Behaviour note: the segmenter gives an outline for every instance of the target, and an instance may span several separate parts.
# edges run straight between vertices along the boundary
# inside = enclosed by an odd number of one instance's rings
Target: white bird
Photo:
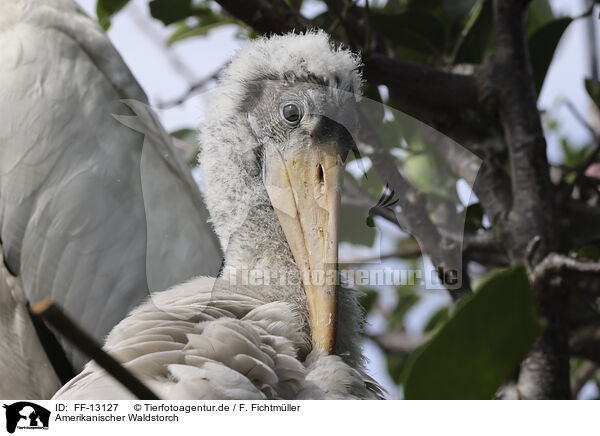
[[[39,340],[27,310],[27,303],[49,297],[59,303],[82,326],[100,340],[132,309],[148,297],[148,289],[163,290],[199,274],[216,274],[222,261],[217,239],[206,223],[208,216],[195,182],[154,115],[143,105],[147,98],[100,27],[71,0],[0,0],[0,183],[0,271],[0,398],[48,399],[62,385]],[[61,340],[67,360],[78,373],[87,359]],[[112,114],[125,116],[122,125]],[[44,338],[44,345],[51,346],[51,339]]]
[[[211,219],[225,253],[225,267],[218,279],[202,277],[153,295],[112,330],[105,343],[105,349],[150,387],[159,397],[166,399],[233,399],[378,398],[379,388],[364,372],[359,333],[361,316],[354,293],[331,282],[312,279],[319,273],[337,278],[337,222],[343,159],[354,143],[343,121],[352,119],[360,86],[359,58],[346,50],[334,48],[324,32],[267,37],[251,42],[229,64],[214,92],[200,136],[200,161],[205,187],[204,193]],[[94,362],[90,363],[55,395],[54,399],[127,399],[133,396]],[[249,270],[248,284],[242,283]]]

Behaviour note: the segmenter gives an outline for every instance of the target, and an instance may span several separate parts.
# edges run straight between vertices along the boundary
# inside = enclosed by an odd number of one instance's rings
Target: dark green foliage
[[[426,333],[433,331],[447,322],[450,316],[450,312],[448,307],[444,306],[437,311],[429,320],[425,326],[424,331]]]
[[[366,221],[367,217],[364,210],[348,206],[342,206],[340,211],[341,215],[340,224],[340,240],[359,245],[372,246],[375,239],[376,232],[375,228],[368,226]]]
[[[378,292],[374,290],[368,289],[363,289],[358,295],[358,301],[364,312],[365,313],[369,313],[370,311],[376,303],[378,299]]]
[[[565,30],[572,21],[571,17],[565,17],[550,22],[539,27],[530,37],[528,41],[529,49],[535,82],[538,93],[540,92],[548,69],[553,58],[557,46]]]
[[[590,97],[599,109],[600,109],[600,82],[596,81],[590,78],[585,80],[585,86],[588,93]]]
[[[468,17],[465,25],[460,36],[457,41],[454,49],[453,58],[453,63],[476,63],[481,62],[484,57],[491,52],[494,37],[493,16],[493,9],[492,0],[484,0],[476,3],[473,7],[472,12]]]
[[[443,24],[435,15],[425,11],[417,10],[394,14],[384,13],[375,11],[371,13],[372,24],[380,34],[387,38],[394,46],[410,50],[425,56],[432,55],[432,56],[439,55],[444,50],[445,38]]]
[[[102,27],[106,30],[110,27],[111,21],[111,17],[123,8],[130,0],[98,0],[96,10],[99,22]]]
[[[396,383],[404,384],[405,398],[489,398],[514,372],[539,330],[540,323],[535,313],[532,291],[523,267],[516,267],[488,276],[472,297],[467,297],[456,305],[450,303],[436,311],[424,326],[423,334],[434,334],[433,338],[415,352],[385,350],[389,374]],[[334,37],[349,46],[363,48],[363,58],[367,64],[375,45],[383,42],[385,55],[401,60],[424,64],[446,71],[463,71],[461,64],[481,65],[496,52],[496,30],[494,20],[494,0],[388,0],[381,8],[377,2],[369,1],[369,10],[353,1],[359,29],[351,38],[339,12],[328,10],[311,19],[316,25],[331,32]],[[403,95],[393,92],[384,100],[377,83],[369,83],[364,86],[363,114],[394,161],[403,177],[419,191],[427,195],[426,209],[435,225],[438,212],[447,206],[460,206],[456,193],[457,176],[448,167],[445,156],[431,151],[438,146],[435,135],[426,135],[421,124],[403,113],[412,102],[421,103],[418,97],[403,99]],[[151,15],[172,30],[168,43],[207,35],[211,30],[224,25],[237,25],[244,38],[259,35],[210,0],[151,0],[149,6]],[[539,94],[561,38],[571,22],[579,17],[555,17],[548,0],[532,0],[527,11],[526,34],[536,88]],[[501,138],[507,143],[495,111],[490,115],[481,110],[428,107],[449,124],[461,124],[460,128],[474,134],[483,152],[481,158],[493,157],[510,174],[506,147],[493,149],[486,141]],[[404,332],[407,316],[430,291],[421,289],[416,279],[410,285],[397,287],[397,303],[391,307],[378,307],[378,292],[368,289],[359,295],[359,302],[367,313],[377,306],[385,320],[389,332]],[[579,223],[561,231],[561,247],[577,258],[597,261],[600,257],[598,218],[581,216]],[[368,208],[343,206],[341,210],[341,241],[356,245],[372,246],[376,237],[387,238],[375,229],[373,215]],[[561,184],[572,187],[592,149],[591,145],[575,145],[567,138],[562,141]],[[599,318],[597,303],[585,293],[571,293],[569,311],[570,321],[575,327]],[[484,231],[484,211],[480,202],[464,208],[454,207],[455,212],[464,222],[464,228],[447,230],[472,236]],[[365,174],[357,178],[356,183],[376,204],[386,184],[365,159]],[[110,25],[110,18],[126,5],[129,0],[97,0],[98,20],[106,30]],[[398,245],[397,250],[403,252],[404,268],[422,269],[423,257]],[[590,97],[600,110],[600,82],[587,78],[585,85]],[[187,142],[196,132],[185,129],[172,134]],[[310,0],[283,0],[297,11]],[[402,242],[416,244],[410,234]],[[374,43],[365,49],[367,39]],[[590,9],[581,16],[592,14]]]
[[[470,233],[476,233],[478,230],[483,228],[483,219],[484,211],[480,203],[475,203],[468,206],[466,210],[465,227],[465,232]]]
[[[168,25],[184,19],[194,14],[194,9],[191,0],[152,0],[149,4],[150,11],[152,16],[153,17],[163,22],[163,24]]]
[[[413,355],[405,370],[405,398],[410,399],[489,399],[517,368],[540,330],[540,323],[536,315],[534,296],[524,267],[519,266],[493,274],[483,282],[475,294],[462,302],[449,320],[428,343]]]

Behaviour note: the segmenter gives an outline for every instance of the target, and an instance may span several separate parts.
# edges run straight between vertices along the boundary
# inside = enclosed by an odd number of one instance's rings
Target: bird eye
[[[287,103],[282,106],[281,111],[281,116],[286,123],[293,126],[298,125],[302,117],[302,112],[300,108],[297,104],[291,103]]]

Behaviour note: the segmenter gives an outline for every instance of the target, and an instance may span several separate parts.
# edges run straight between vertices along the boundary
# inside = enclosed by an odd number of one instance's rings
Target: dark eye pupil
[[[283,108],[282,112],[285,119],[290,122],[297,122],[300,118],[300,111],[298,107],[296,105],[292,104],[288,104],[283,107]]]

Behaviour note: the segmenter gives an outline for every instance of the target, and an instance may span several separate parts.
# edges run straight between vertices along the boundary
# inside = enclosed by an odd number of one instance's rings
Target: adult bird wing
[[[206,223],[208,216],[191,175],[155,116],[144,104],[147,98],[102,30],[72,0],[0,0],[0,194],[0,240],[5,268],[0,269],[0,365],[4,373],[0,379],[0,397],[28,397],[52,395],[51,388],[21,387],[43,379],[54,377],[40,353],[40,345],[22,346],[32,338],[33,327],[22,311],[26,302],[49,297],[58,302],[84,328],[100,339],[152,290],[158,291],[199,274],[216,274],[221,258],[217,241]],[[76,371],[87,360],[66,343],[61,343]]]

